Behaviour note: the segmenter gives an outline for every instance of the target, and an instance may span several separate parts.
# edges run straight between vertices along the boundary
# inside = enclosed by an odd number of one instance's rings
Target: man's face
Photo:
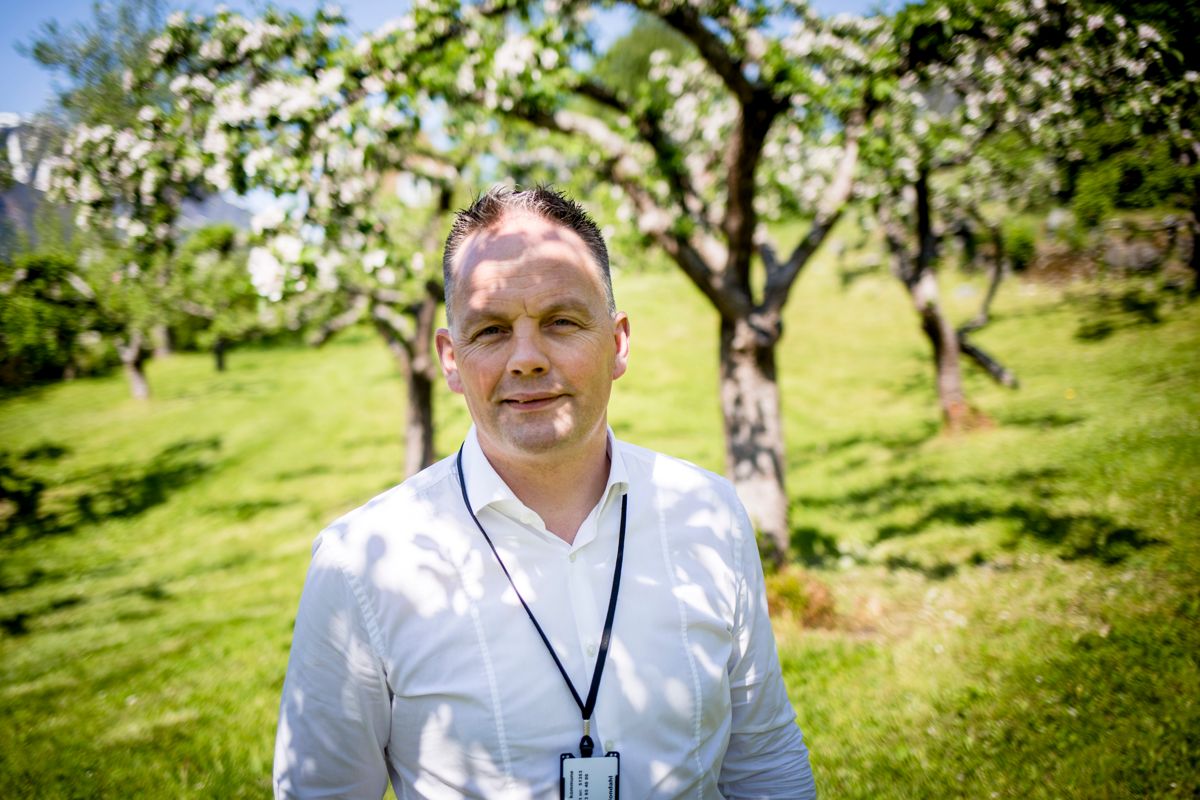
[[[453,296],[447,298],[454,327],[437,331],[437,349],[447,383],[453,391],[463,394],[485,452],[491,459],[519,458],[542,454],[567,456],[605,435],[606,413],[612,382],[626,371],[630,327],[624,313],[610,314],[599,270],[583,241],[573,231],[529,213],[507,213],[496,226],[477,232],[464,241],[454,265]]]

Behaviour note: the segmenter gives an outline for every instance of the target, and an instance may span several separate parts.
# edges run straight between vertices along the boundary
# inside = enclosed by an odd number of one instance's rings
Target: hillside
[[[775,620],[784,669],[823,797],[1194,797],[1200,790],[1200,557],[1195,520],[1200,519],[1200,305],[1147,280],[1054,286],[1009,282],[977,341],[1019,373],[1023,388],[1009,392],[968,369],[969,396],[995,426],[955,439],[939,435],[928,356],[902,289],[887,274],[858,272],[827,259],[801,278],[789,307],[781,355],[794,545],[809,571],[784,575],[802,599],[811,579],[829,588],[836,611],[823,627],[802,629],[785,609]],[[216,374],[206,356],[179,355],[150,365],[151,401],[131,401],[119,376],[45,387],[0,402],[3,500],[0,533],[0,795],[22,797],[262,797],[268,790],[275,718],[293,617],[313,538],[322,524],[400,480],[402,385],[381,342],[359,330],[322,349],[235,350],[227,373]],[[716,393],[716,323],[695,291],[675,272],[618,275],[617,302],[632,315],[631,372],[616,385],[611,422],[620,436],[720,469],[722,452]],[[451,453],[466,429],[466,411],[444,391],[437,396],[438,452]],[[983,283],[964,279],[945,289],[955,319],[973,314]]]

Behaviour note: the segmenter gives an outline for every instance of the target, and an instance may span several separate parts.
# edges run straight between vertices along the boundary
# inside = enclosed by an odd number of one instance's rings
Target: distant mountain
[[[191,229],[221,222],[229,223],[240,229],[249,229],[252,216],[250,211],[225,199],[219,195],[211,195],[200,201],[185,200],[181,211],[180,228]]]
[[[7,157],[0,157],[0,253],[7,253],[25,238],[36,245],[39,219],[55,220],[66,229],[69,237],[70,215],[66,208],[55,208],[44,198],[49,182],[49,160],[56,150],[63,134],[62,129],[45,120],[24,118],[12,113],[0,113],[0,153]],[[180,228],[191,229],[218,222],[227,222],[245,230],[250,224],[251,212],[218,195],[212,195],[200,201],[185,201],[181,211]]]

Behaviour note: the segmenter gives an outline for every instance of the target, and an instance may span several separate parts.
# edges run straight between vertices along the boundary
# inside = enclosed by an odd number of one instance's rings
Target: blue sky
[[[65,28],[76,22],[90,20],[94,0],[0,0],[0,80],[0,112],[31,113],[44,107],[51,101],[54,91],[52,76],[30,59],[17,53],[16,44],[29,42],[45,21],[56,20]],[[340,4],[354,30],[370,30],[388,19],[400,15],[407,6],[406,0],[341,0]],[[813,0],[813,5],[824,13],[843,11],[865,12],[882,4],[881,0]],[[205,12],[218,5],[221,0],[167,0],[167,6]],[[275,5],[310,13],[318,4],[318,0],[282,0]],[[224,4],[234,8],[246,9],[260,7],[263,3],[244,0],[225,0]],[[113,0],[101,0],[110,5]]]

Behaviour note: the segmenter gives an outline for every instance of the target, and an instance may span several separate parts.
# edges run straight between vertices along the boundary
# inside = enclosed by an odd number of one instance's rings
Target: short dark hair
[[[464,241],[473,233],[496,226],[509,213],[526,212],[569,229],[581,238],[600,272],[610,314],[616,310],[607,247],[601,232],[593,219],[581,205],[558,190],[546,185],[538,185],[528,189],[497,186],[477,197],[469,207],[458,211],[446,241],[443,257],[444,294],[447,317],[449,322],[452,292],[454,284],[453,263]]]

